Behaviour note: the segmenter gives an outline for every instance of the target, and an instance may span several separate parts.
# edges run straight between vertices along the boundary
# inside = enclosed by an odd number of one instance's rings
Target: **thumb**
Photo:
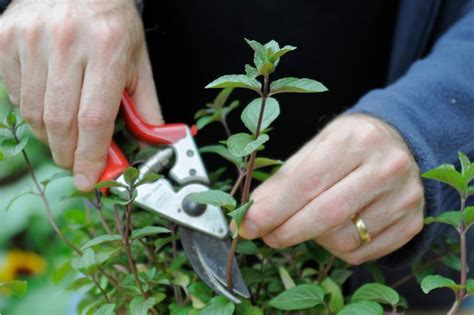
[[[128,85],[127,88],[137,108],[138,113],[142,116],[145,121],[151,124],[162,124],[164,123],[159,102],[153,77],[152,69],[147,50],[145,44],[138,57],[136,73],[137,76],[133,83]]]

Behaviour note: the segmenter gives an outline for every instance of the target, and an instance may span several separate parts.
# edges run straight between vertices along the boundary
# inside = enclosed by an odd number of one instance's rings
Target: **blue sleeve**
[[[474,7],[451,27],[443,36],[439,38],[428,56],[414,63],[403,77],[394,83],[383,89],[373,91],[364,96],[348,113],[362,113],[376,117],[388,123],[398,130],[410,148],[422,173],[443,163],[457,164],[457,152],[462,151],[474,160]],[[434,224],[425,227],[423,231],[401,249],[383,258],[380,263],[390,266],[405,266],[427,251],[445,230],[442,226]],[[437,215],[443,211],[459,209],[459,197],[452,188],[430,181],[424,181],[427,215]]]

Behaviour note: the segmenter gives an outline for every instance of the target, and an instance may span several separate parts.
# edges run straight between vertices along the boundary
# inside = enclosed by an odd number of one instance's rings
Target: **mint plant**
[[[469,185],[474,179],[474,165],[466,155],[459,151],[458,155],[461,166],[460,172],[455,169],[454,165],[448,164],[444,164],[423,174],[424,178],[436,180],[449,185],[456,190],[460,198],[460,210],[456,211],[447,211],[436,217],[428,217],[424,219],[426,224],[438,223],[447,224],[455,228],[459,235],[460,243],[460,279],[458,284],[451,279],[438,275],[427,275],[421,282],[422,290],[426,293],[439,288],[447,288],[452,290],[455,296],[455,300],[448,314],[456,314],[459,309],[462,302],[469,296],[474,294],[474,279],[467,279],[468,263],[466,237],[468,231],[474,224],[474,206],[466,207],[466,203],[469,197],[474,195],[474,185]]]
[[[463,300],[474,294],[474,279],[467,279],[467,254],[466,234],[474,223],[474,207],[465,206],[468,198],[474,195],[474,165],[465,154],[459,153],[462,171],[458,171],[451,165],[443,165],[422,175],[451,185],[461,195],[460,211],[445,212],[439,216],[426,218],[426,224],[438,222],[452,225],[460,235],[459,240],[448,239],[443,246],[433,248],[432,252],[412,266],[413,273],[392,284],[387,284],[382,273],[375,263],[364,264],[374,279],[348,295],[344,294],[343,287],[352,274],[350,266],[311,240],[291,248],[275,250],[266,246],[259,240],[252,241],[239,238],[239,230],[252,203],[250,196],[253,180],[265,181],[283,162],[263,156],[264,146],[270,139],[272,125],[280,113],[280,106],[276,96],[281,93],[311,93],[327,91],[326,87],[315,80],[291,77],[272,80],[282,57],[297,48],[290,46],[282,46],[274,41],[262,44],[252,40],[246,40],[254,52],[253,65],[245,65],[245,74],[223,75],[206,86],[211,89],[221,89],[215,99],[195,114],[197,128],[204,129],[213,122],[221,125],[225,139],[218,144],[201,147],[201,153],[219,155],[236,171],[235,177],[227,176],[226,167],[220,168],[210,174],[212,190],[187,196],[194,202],[222,207],[227,212],[232,229],[232,247],[226,269],[231,270],[235,255],[252,298],[236,305],[223,296],[217,296],[196,277],[180,247],[176,225],[154,214],[133,207],[137,187],[161,178],[160,174],[150,174],[140,177],[137,169],[130,167],[124,173],[125,182],[107,181],[98,184],[95,191],[88,193],[75,192],[63,199],[76,201],[75,206],[63,209],[61,217],[54,218],[51,204],[45,194],[50,185],[69,176],[68,172],[61,172],[44,179],[38,177],[27,153],[29,135],[25,126],[14,112],[9,113],[0,124],[0,159],[3,163],[15,156],[21,156],[28,169],[34,187],[20,193],[7,202],[6,208],[12,211],[18,198],[25,195],[33,195],[39,198],[54,232],[68,250],[67,261],[54,265],[54,282],[66,284],[69,290],[80,291],[82,295],[78,314],[102,315],[191,314],[255,315],[272,314],[371,315],[400,314],[409,307],[405,299],[396,292],[396,288],[414,277],[421,281],[421,289],[426,292],[439,288],[448,288],[454,292],[455,300],[449,314],[456,314]],[[154,148],[140,149],[137,141],[131,137],[118,118],[115,136],[130,161],[141,162],[154,152]],[[238,88],[250,89],[259,95],[250,101],[239,114],[246,132],[233,133],[227,121],[229,115],[235,114],[242,102],[232,99],[232,91]],[[14,299],[25,294],[28,285],[23,278],[0,283],[0,295],[6,291]],[[459,282],[432,274],[435,262],[441,262],[461,272]],[[101,194],[99,189],[118,187],[125,191],[123,199]],[[232,277],[227,278],[227,287],[232,290]]]

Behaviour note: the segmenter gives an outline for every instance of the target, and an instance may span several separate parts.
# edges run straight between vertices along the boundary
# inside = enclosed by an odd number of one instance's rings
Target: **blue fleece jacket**
[[[390,74],[391,84],[382,89],[372,91],[365,95],[348,113],[363,113],[377,117],[390,124],[398,130],[409,146],[422,172],[429,170],[443,163],[457,164],[457,151],[463,151],[474,161],[474,1],[405,0],[401,3],[397,28],[393,47]],[[418,236],[402,249],[386,257],[383,262],[388,265],[396,265],[402,267],[427,250],[440,236],[445,230],[443,226],[435,224],[427,227]],[[459,197],[452,188],[430,181],[424,181],[428,215],[435,215],[447,210],[459,209]]]

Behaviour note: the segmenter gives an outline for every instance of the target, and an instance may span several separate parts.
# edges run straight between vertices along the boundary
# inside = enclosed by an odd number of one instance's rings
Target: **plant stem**
[[[461,305],[462,301],[463,300],[459,300],[456,296],[456,299],[451,308],[448,312],[447,315],[455,315],[458,311]]]
[[[94,201],[93,202],[95,208],[102,226],[108,234],[112,234],[112,231],[104,218],[102,210],[103,210],[103,205],[101,200],[101,196],[99,190],[96,189],[95,192],[96,192],[96,196]]]
[[[252,182],[252,176],[255,164],[255,160],[257,155],[256,149],[251,155],[246,168],[246,172],[244,186],[242,194],[241,203],[243,205],[249,201],[251,184]],[[238,243],[241,238],[237,235],[232,241],[231,247],[228,255],[227,264],[227,287],[230,292],[233,292],[233,282],[232,275],[233,261],[235,256],[235,252]],[[262,102],[255,134],[256,140],[260,135],[262,122],[264,114],[266,102],[268,98],[269,90],[269,76],[265,74],[262,95]]]
[[[110,300],[105,291],[100,285],[95,276],[95,275],[92,274],[91,277],[92,280],[96,286],[102,294],[104,297],[107,303],[110,303]]]
[[[69,247],[78,254],[82,256],[82,251],[68,240],[63,234],[60,230],[55,221],[52,212],[51,208],[47,199],[45,195],[45,191],[41,186],[35,174],[31,163],[27,154],[23,148],[22,155],[24,159],[31,177],[38,192],[38,194],[42,201],[46,209],[48,220],[53,229],[58,237]],[[13,132],[16,143],[21,143],[17,136],[15,131]]]
[[[415,273],[423,270],[429,267],[442,260],[444,253],[440,255],[433,258],[429,261],[415,269],[414,272],[411,273],[390,285],[391,288],[395,289],[410,280],[415,277]]]
[[[244,178],[245,178],[245,174],[239,167],[239,175],[232,189],[231,190],[230,195],[233,196],[234,196],[237,191],[238,188],[241,187],[241,184]]]

